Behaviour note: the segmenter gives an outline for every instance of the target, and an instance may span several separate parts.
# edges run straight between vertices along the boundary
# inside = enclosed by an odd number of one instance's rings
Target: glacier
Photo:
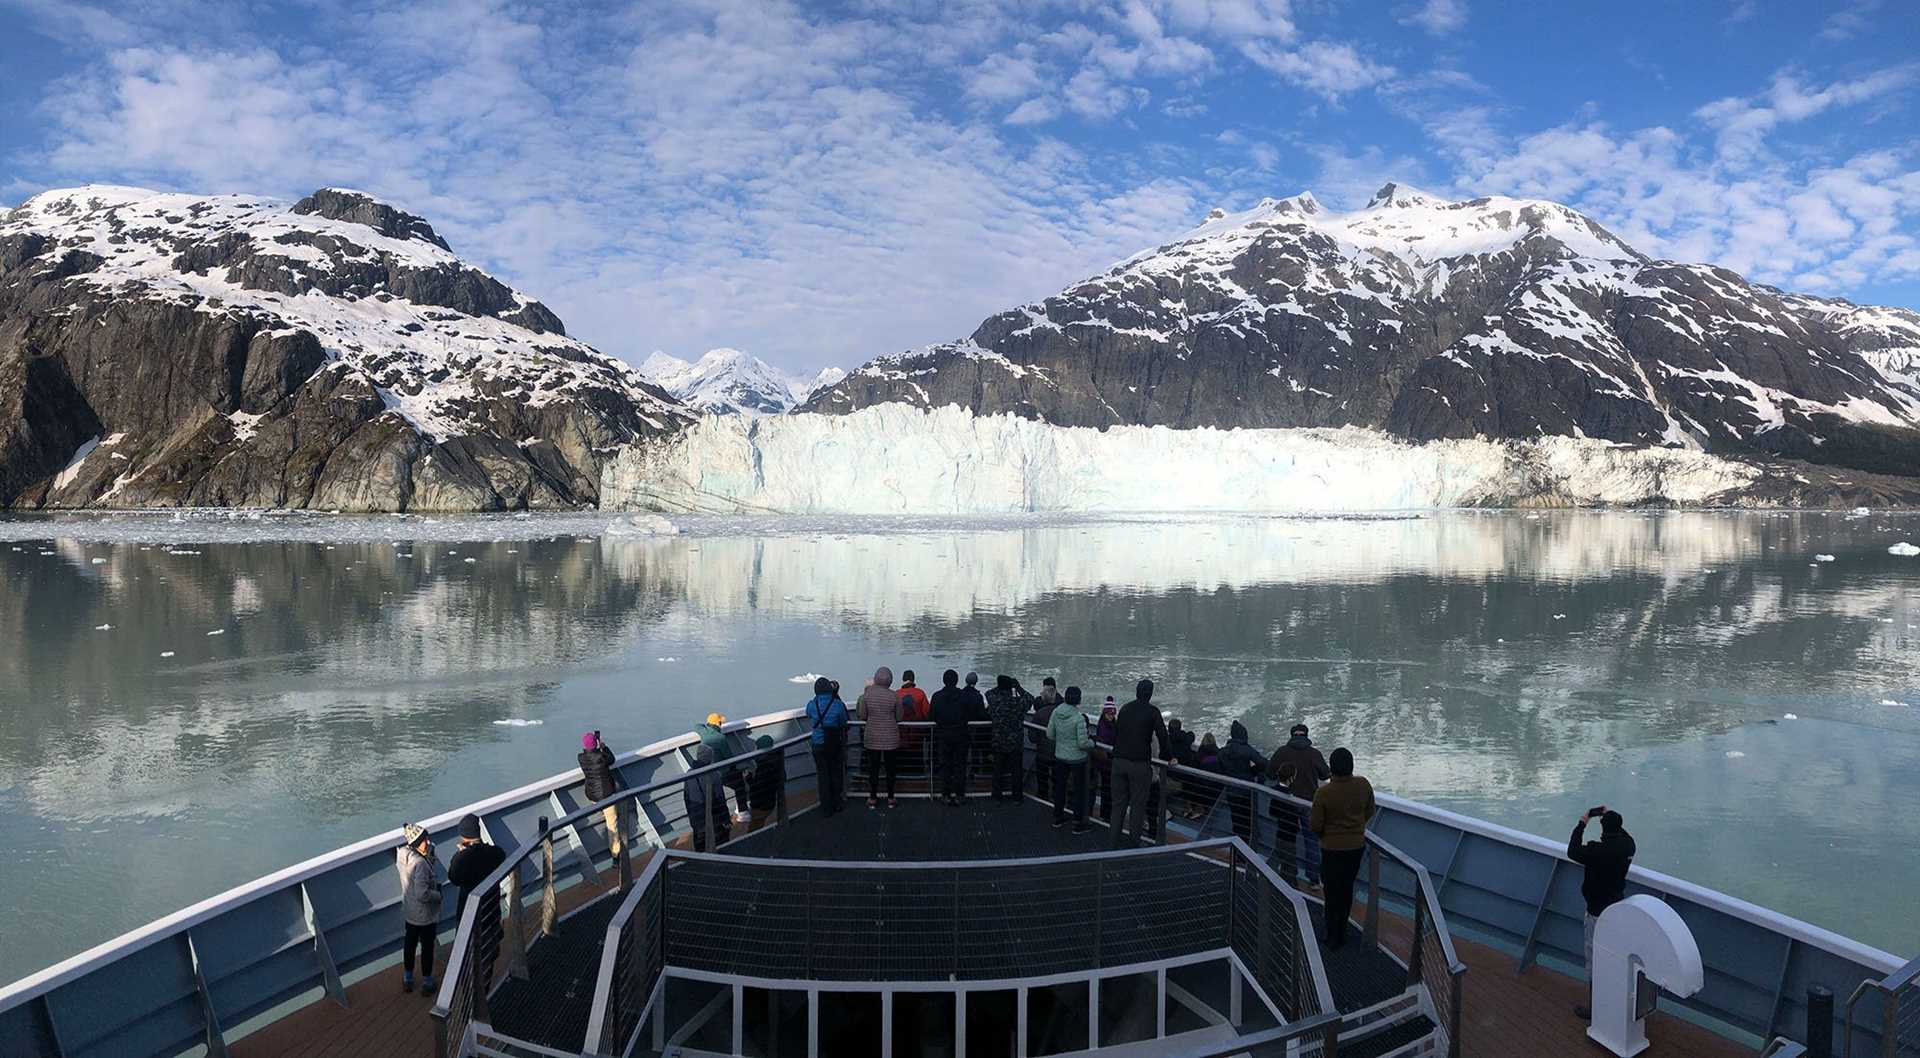
[[[953,514],[1244,511],[1295,513],[1414,510],[1463,507],[1707,504],[1752,484],[1762,476],[1754,466],[1693,450],[1628,446],[1583,438],[1547,437],[1529,441],[1454,440],[1417,444],[1358,427],[1277,429],[1171,429],[1163,426],[1063,427],[1008,415],[980,416],[954,405],[925,410],[893,402],[842,415],[801,415],[770,418],[708,417],[669,440],[623,450],[603,468],[600,495],[603,509],[716,514],[739,513]]]

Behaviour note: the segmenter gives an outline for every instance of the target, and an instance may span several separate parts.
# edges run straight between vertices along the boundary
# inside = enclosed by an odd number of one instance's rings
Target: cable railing
[[[654,852],[680,831],[680,822],[698,846],[717,847],[734,815],[725,807],[729,793],[745,802],[755,767],[778,758],[783,779],[775,789],[777,819],[786,818],[789,785],[814,778],[811,771],[790,768],[793,748],[808,744],[810,735],[802,734],[646,785],[622,791],[549,822],[542,817],[537,838],[511,853],[474,891],[464,907],[432,1015],[436,1022],[436,1056],[448,1058],[471,1052],[477,1024],[514,1023],[526,1035],[569,1035],[566,1023],[573,1012],[546,1005],[520,1004],[503,1012],[491,1009],[499,975],[529,981],[538,962],[542,971],[579,972],[577,958],[533,959],[536,946],[555,935],[560,923],[576,914],[592,914],[606,896],[631,890],[636,842]],[[695,801],[720,805],[694,820],[690,808]],[[674,815],[674,794],[682,802],[679,815]]]
[[[668,1041],[669,1025],[660,1004],[667,976],[726,986],[827,992],[851,986],[948,984],[957,993],[1036,987],[1069,979],[1148,973],[1232,953],[1285,1028],[1259,1042],[1301,1041],[1300,1055],[1333,1055],[1341,1026],[1303,896],[1285,885],[1242,841],[1224,838],[1172,847],[1150,847],[1101,855],[941,862],[860,862],[763,859],[668,850],[656,856],[605,932],[586,1035],[587,1054],[628,1054],[650,1023],[656,1050]],[[1098,1021],[1098,988],[1090,990],[1092,1023]]]
[[[1915,959],[1881,981],[1863,981],[1848,998],[1845,1008],[1842,1054],[1848,1058],[1871,1056],[1878,1058],[1920,1058],[1920,959]],[[1856,1028],[1860,1002],[1870,994],[1878,994],[1880,1007],[1878,1025],[1863,1026],[1858,1039],[1861,1049],[1856,1051]],[[1879,1047],[1875,1049],[1869,1036],[1877,1036]]]
[[[1360,925],[1363,943],[1389,953],[1407,969],[1406,988],[1423,986],[1432,1009],[1426,1012],[1443,1036],[1444,1054],[1459,1058],[1465,965],[1458,959],[1434,883],[1423,865],[1369,830],[1364,868],[1366,901]],[[1177,815],[1202,838],[1230,832],[1295,879],[1319,873],[1318,843],[1307,830],[1310,802],[1273,787],[1163,760],[1149,761],[1157,774],[1146,830],[1151,839],[1165,844]],[[1390,932],[1383,940],[1380,927],[1383,904],[1389,895],[1411,921],[1411,931],[1402,938]],[[1095,747],[1111,754],[1113,746],[1095,741]],[[1038,724],[1027,722],[1029,732],[1044,732]]]

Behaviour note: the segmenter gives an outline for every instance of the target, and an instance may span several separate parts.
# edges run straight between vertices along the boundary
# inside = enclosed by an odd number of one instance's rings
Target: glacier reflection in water
[[[1158,680],[1162,707],[1202,730],[1245,719],[1263,749],[1303,719],[1323,746],[1350,745],[1377,786],[1559,839],[1588,804],[1618,805],[1640,841],[1643,862],[1907,954],[1920,950],[1920,925],[1902,908],[1897,861],[1920,837],[1920,702],[1920,560],[1888,554],[1890,544],[1920,538],[1920,516],[1720,512],[1464,513],[1368,519],[683,519],[684,536],[646,537],[622,517],[359,518],[130,515],[0,520],[0,840],[12,853],[0,862],[0,977],[15,977],[190,902],[309,855],[571,766],[580,731],[597,728],[622,749],[678,732],[713,708],[737,717],[800,705],[804,673],[829,672],[856,690],[875,665],[1017,674],[1036,686],[1043,673],[1123,701],[1141,674]]]

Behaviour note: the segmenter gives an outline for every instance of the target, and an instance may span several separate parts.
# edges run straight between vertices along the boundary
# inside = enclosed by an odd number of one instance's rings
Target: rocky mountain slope
[[[1794,460],[1900,475],[1920,474],[1920,315],[1777,291],[1716,267],[1652,260],[1578,212],[1553,203],[1493,197],[1451,202],[1389,183],[1360,211],[1334,214],[1305,194],[1231,215],[1217,210],[1193,232],[1047,299],[987,318],[967,339],[877,358],[810,398],[804,409],[838,414],[893,401],[931,408],[947,404],[1077,426],[1157,424],[1179,427],[1372,427],[1409,440],[1570,437]]]
[[[654,353],[641,364],[640,371],[695,411],[715,414],[757,416],[782,414],[802,404],[815,390],[842,380],[847,372],[830,366],[811,378],[790,375],[743,351],[716,347],[692,362],[663,353]]]
[[[602,466],[621,446],[678,431],[694,416],[629,366],[567,336],[560,320],[546,307],[460,260],[425,221],[351,190],[323,189],[293,204],[246,196],[197,197],[106,185],[42,193],[0,217],[0,508],[252,506],[359,510],[548,508],[596,505]]]

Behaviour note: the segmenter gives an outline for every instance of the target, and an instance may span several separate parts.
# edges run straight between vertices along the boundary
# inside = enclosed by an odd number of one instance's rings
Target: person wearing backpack
[[[816,769],[817,788],[823,816],[831,817],[844,807],[846,744],[849,719],[847,707],[840,699],[832,681],[823,676],[815,679],[814,695],[805,708],[805,719],[810,735],[810,746]]]
[[[1069,686],[1063,702],[1049,708],[1046,740],[1052,748],[1052,758],[1053,828],[1065,825],[1069,790],[1071,784],[1075,835],[1085,834],[1090,830],[1088,798],[1089,757],[1093,744],[1086,717],[1080,711],[1081,693],[1080,688]]]
[[[403,829],[403,845],[397,854],[404,925],[403,962],[403,991],[412,992],[415,984],[414,969],[417,950],[422,976],[421,991],[430,995],[437,987],[434,975],[437,940],[437,929],[443,897],[439,867],[430,837],[425,829],[409,822]]]

